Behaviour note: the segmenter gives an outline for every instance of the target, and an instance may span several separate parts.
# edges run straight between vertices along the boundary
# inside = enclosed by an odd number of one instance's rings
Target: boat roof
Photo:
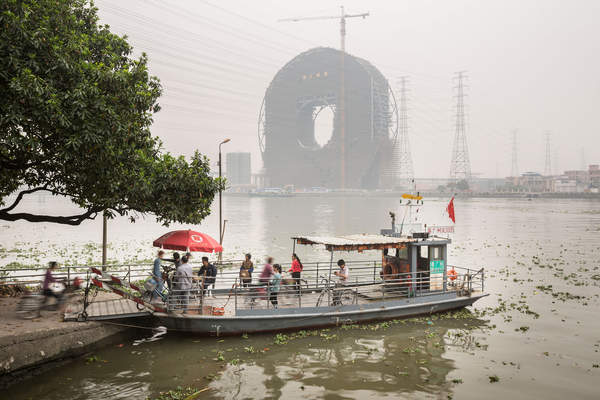
[[[357,251],[404,247],[408,243],[415,242],[419,240],[411,237],[395,237],[372,234],[353,234],[355,235],[333,236],[300,236],[292,237],[298,244],[309,245],[324,245],[328,251],[344,251],[359,250]]]

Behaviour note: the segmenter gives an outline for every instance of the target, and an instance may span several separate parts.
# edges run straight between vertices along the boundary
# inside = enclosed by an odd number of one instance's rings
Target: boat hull
[[[265,310],[254,312],[249,312],[230,317],[224,316],[212,316],[154,313],[157,322],[172,331],[186,332],[201,335],[221,336],[226,335],[240,335],[246,333],[271,332],[277,331],[310,329],[404,318],[443,312],[469,306],[488,294],[479,294],[468,297],[464,296],[458,296],[451,298],[429,299],[417,301],[410,299],[402,301],[392,301],[372,303],[368,307],[362,306],[351,306],[329,307],[289,310]]]

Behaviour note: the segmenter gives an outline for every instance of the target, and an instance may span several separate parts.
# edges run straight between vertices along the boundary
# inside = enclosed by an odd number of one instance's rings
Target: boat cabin
[[[351,251],[381,250],[381,267],[379,275],[383,282],[383,288],[386,292],[398,295],[414,296],[417,292],[446,291],[448,278],[447,261],[447,245],[451,243],[451,239],[434,236],[424,233],[416,233],[409,236],[393,235],[353,235],[337,237],[323,237],[305,236],[293,237],[294,244],[314,245],[318,244],[323,245],[331,252],[332,264],[334,252]]]

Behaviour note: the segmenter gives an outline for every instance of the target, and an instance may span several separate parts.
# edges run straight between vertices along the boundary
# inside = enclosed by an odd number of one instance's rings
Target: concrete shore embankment
[[[0,299],[0,322],[4,328],[0,332],[0,387],[6,387],[17,381],[49,366],[56,362],[83,355],[120,338],[128,329],[121,326],[94,322],[62,322],[58,313],[44,313],[41,318],[33,320],[22,320],[17,317],[14,310],[18,299],[10,298]]]

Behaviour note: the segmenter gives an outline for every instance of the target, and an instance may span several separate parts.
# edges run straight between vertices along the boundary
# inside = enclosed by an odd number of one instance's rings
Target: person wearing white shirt
[[[338,277],[338,281],[341,283],[345,283],[349,278],[349,273],[348,269],[345,264],[345,262],[343,259],[339,259],[337,263],[340,269],[339,271],[335,271],[334,274]]]
[[[340,259],[337,263],[339,267],[339,271],[335,271],[334,273],[338,278],[338,284],[337,282],[333,291],[333,305],[336,306],[341,305],[341,291],[344,289],[340,288],[345,285],[349,278],[349,272],[344,260]]]

